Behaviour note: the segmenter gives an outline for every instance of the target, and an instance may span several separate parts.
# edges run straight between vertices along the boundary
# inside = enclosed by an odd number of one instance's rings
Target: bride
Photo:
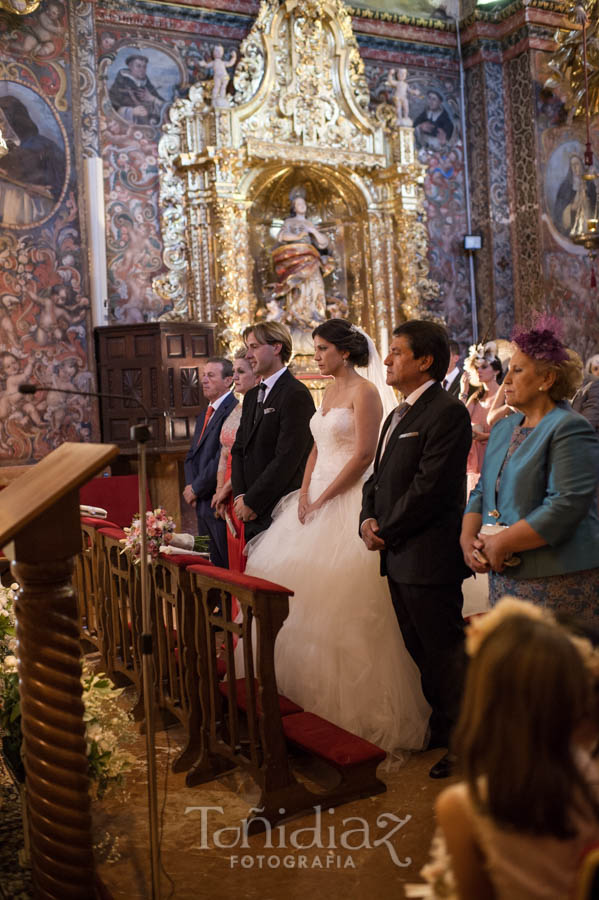
[[[278,636],[275,651],[278,691],[311,711],[389,751],[424,748],[430,709],[421,691],[419,671],[406,650],[393,609],[386,580],[380,576],[378,555],[367,552],[358,534],[358,524],[362,485],[375,453],[383,410],[381,393],[391,395],[391,406],[397,405],[392,390],[384,385],[384,371],[372,340],[344,319],[330,319],[314,329],[315,360],[322,374],[335,378],[324,394],[322,405],[310,421],[315,444],[307,463],[301,490],[285,496],[276,508],[271,527],[249,543],[246,573],[286,585],[294,591],[288,616]],[[369,364],[368,374],[376,372],[380,390],[354,369]]]

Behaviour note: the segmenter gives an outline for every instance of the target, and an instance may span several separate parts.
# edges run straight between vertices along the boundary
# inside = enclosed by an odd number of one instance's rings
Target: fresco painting
[[[22,229],[47,221],[62,199],[68,177],[68,157],[65,133],[59,119],[43,96],[28,86],[6,80],[0,82],[0,126],[8,147],[8,153],[0,159],[0,225]]]
[[[389,13],[394,15],[415,18],[427,17],[444,19],[457,17],[459,13],[459,0],[375,0],[375,2],[366,2],[360,0],[349,5],[359,8],[363,8],[377,12]]]
[[[592,284],[591,261],[585,248],[575,243],[573,238],[586,228],[588,219],[597,215],[597,181],[583,179],[583,157],[585,146],[584,122],[571,118],[572,97],[566,92],[548,90],[544,86],[549,74],[545,54],[535,53],[536,110],[541,207],[540,212],[543,245],[541,249],[544,281],[539,304],[562,319],[565,341],[585,359],[597,351],[599,344],[599,307],[597,301],[597,288]],[[593,121],[591,135],[593,147],[599,146],[599,123]],[[595,153],[593,170],[599,174],[599,159]],[[581,321],[585,323],[584,329],[579,328]]]
[[[84,389],[94,385],[93,360],[90,356],[90,320],[86,284],[86,260],[82,253],[74,153],[67,15],[64,4],[55,2],[27,18],[18,30],[6,28],[6,17],[0,17],[0,56],[10,77],[0,78],[0,116],[9,151],[0,161],[0,457],[4,463],[21,463],[40,458],[65,440],[99,438],[96,408],[88,398],[65,396],[52,389],[26,398],[18,393],[19,384],[32,380],[56,389],[69,383]]]

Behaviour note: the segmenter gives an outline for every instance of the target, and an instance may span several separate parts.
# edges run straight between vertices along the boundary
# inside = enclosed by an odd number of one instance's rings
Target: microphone
[[[138,397],[132,395],[128,395],[100,392],[87,391],[72,389],[67,389],[44,385],[39,385],[31,383],[23,383],[18,386],[19,393],[26,395],[31,395],[36,393],[45,391],[82,396],[88,396],[95,397],[99,399],[118,399],[132,401],[138,405],[143,411],[146,423],[150,418],[148,410]]]

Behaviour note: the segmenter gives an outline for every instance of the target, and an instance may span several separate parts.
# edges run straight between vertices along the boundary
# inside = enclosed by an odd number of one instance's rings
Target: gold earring
[[[541,386],[537,389],[542,392],[545,390],[542,386]]]

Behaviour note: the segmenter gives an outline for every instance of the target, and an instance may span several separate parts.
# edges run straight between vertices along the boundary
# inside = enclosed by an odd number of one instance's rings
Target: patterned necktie
[[[265,382],[262,382],[259,384],[257,400],[254,418],[254,424],[261,415],[263,411],[263,407],[267,386]]]
[[[214,412],[214,407],[210,405],[206,409],[204,421],[202,429],[200,436],[198,440],[198,446],[202,438],[204,433],[206,429],[208,423],[211,417]]]
[[[403,417],[412,406],[404,400],[401,404],[399,404],[393,412],[391,421],[385,435],[385,442],[383,452],[385,451],[391,435]]]

